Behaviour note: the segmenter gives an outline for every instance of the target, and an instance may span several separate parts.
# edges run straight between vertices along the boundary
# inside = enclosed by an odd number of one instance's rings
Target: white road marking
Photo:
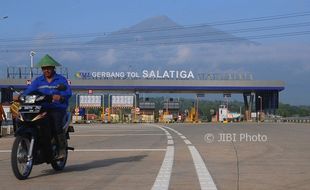
[[[116,131],[114,132],[119,131],[133,131],[140,132],[138,131],[145,132],[158,132],[158,130],[144,129],[81,129],[83,130],[79,129],[76,129],[77,132],[89,131],[94,132],[98,131],[99,132],[103,132],[107,131],[111,132]]]
[[[169,127],[167,127],[165,126],[164,128],[168,129],[174,132],[180,136],[184,141],[184,143],[188,145],[188,148],[190,151],[194,164],[198,178],[200,184],[200,188],[203,190],[217,190],[217,188],[203,160],[197,149],[192,144],[184,135],[177,131]]]
[[[168,149],[75,149],[74,152],[129,152],[144,151],[165,151]]]
[[[165,151],[168,149],[76,149],[72,152],[131,152],[148,151]],[[0,153],[11,153],[11,150],[0,150]]]
[[[11,153],[11,150],[0,150],[0,153]]]
[[[103,137],[118,136],[157,136],[157,135],[161,136],[166,134],[81,134],[79,135],[69,135],[72,137]]]
[[[187,139],[185,136],[181,135],[180,137],[184,140],[185,139]]]
[[[192,144],[190,141],[186,139],[185,141],[184,139],[185,144],[190,145]]]
[[[174,142],[170,133],[165,129],[161,127],[154,125],[152,125],[159,128],[164,131],[167,136],[167,144],[168,144],[166,153],[161,167],[155,181],[153,185],[152,190],[168,190],[169,188],[170,181],[172,170],[174,159],[174,153],[175,149],[173,143],[174,145]]]
[[[175,142],[171,139],[170,138],[167,142],[168,145],[173,145],[174,143]]]
[[[217,190],[217,188],[204,162],[197,149],[193,146],[188,146],[189,149],[193,160],[200,184],[201,189],[204,190]]]
[[[153,185],[152,190],[168,190],[169,188],[169,186],[171,175],[174,159],[174,146],[168,146],[167,149],[164,160],[161,167],[154,184]]]

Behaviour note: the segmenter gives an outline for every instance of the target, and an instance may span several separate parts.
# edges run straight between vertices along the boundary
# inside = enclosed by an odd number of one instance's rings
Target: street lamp
[[[260,109],[259,120],[263,119],[262,118],[262,96],[258,96],[258,99],[260,99]]]
[[[140,93],[136,91],[133,95],[134,95],[134,122],[138,122],[140,120],[137,120],[137,112],[136,114],[137,110],[136,112],[137,106],[137,100],[138,102],[137,98],[137,94]]]
[[[196,111],[195,116],[195,121],[197,124],[199,117],[199,106],[198,108],[199,104],[199,98],[197,97],[199,97],[197,93],[196,98],[196,108],[195,113]]]
[[[80,94],[78,93],[76,93],[75,96],[75,113],[77,113],[78,110],[79,112],[78,98]],[[78,118],[78,114],[75,114],[77,116],[75,117],[77,122]]]
[[[36,53],[34,51],[30,51],[30,59],[31,63],[30,74],[30,79],[32,79],[32,75],[33,75],[32,71],[33,65],[33,58]]]

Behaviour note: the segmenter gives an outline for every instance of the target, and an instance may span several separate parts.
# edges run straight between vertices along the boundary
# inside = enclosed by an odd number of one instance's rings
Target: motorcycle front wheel
[[[11,164],[13,172],[17,179],[22,180],[23,180],[27,179],[31,172],[33,165],[33,159],[28,159],[28,154],[30,146],[30,142],[28,138],[27,137],[17,136],[15,139],[12,149],[11,156]]]

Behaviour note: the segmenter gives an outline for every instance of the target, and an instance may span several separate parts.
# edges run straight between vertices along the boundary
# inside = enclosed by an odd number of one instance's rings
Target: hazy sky
[[[130,26],[146,18],[161,15],[165,15],[182,25],[187,25],[242,18],[249,18],[265,16],[309,11],[310,1],[304,0],[293,1],[291,0],[258,0],[254,1],[242,0],[236,0],[232,1],[222,0],[213,1],[205,0],[158,0],[154,1],[136,0],[125,1],[115,0],[111,1],[99,0],[55,0],[51,1],[41,0],[29,0],[25,1],[9,0],[1,0],[0,12],[0,16],[9,16],[8,20],[1,20],[0,31],[1,38],[14,37],[27,37],[44,33],[65,34],[72,34],[100,32],[108,32],[113,31]],[[307,20],[307,17],[298,19]]]
[[[310,22],[310,12],[310,1],[304,0],[293,1],[289,0],[236,0],[232,1],[222,0],[213,1],[203,0],[199,1],[195,0],[158,0],[154,1],[138,0],[123,1],[117,0],[110,1],[98,0],[55,0],[51,1],[37,0],[18,1],[14,0],[0,0],[0,17],[7,16],[9,18],[0,20],[0,66],[4,68],[9,65],[20,66],[29,64],[29,51],[6,51],[7,47],[28,47],[31,38],[60,37],[76,35],[88,35],[96,33],[107,33],[130,27],[146,19],[157,16],[165,15],[178,24],[186,26],[232,20],[253,18],[277,15],[285,15],[293,13],[308,13],[304,16],[261,22],[252,22],[235,25],[219,25],[213,27],[225,31],[255,27],[270,26],[304,23],[304,26],[293,27],[262,32],[258,35],[293,32],[306,32],[306,35],[275,38],[258,39],[253,40],[261,45],[257,46],[248,46],[240,45],[236,47],[216,45],[211,47],[204,45],[198,47],[193,45],[180,45],[172,48],[154,49],[147,52],[137,51],[128,52],[112,48],[108,49],[103,52],[52,51],[53,57],[63,63],[74,71],[85,66],[87,61],[91,61],[95,69],[103,69],[128,68],[130,64],[135,68],[142,62],[147,62],[151,65],[158,65],[158,67],[177,68],[184,68],[198,70],[205,67],[205,72],[219,71],[238,72],[252,72],[257,79],[282,80],[286,82],[286,90],[280,94],[281,101],[294,104],[310,104],[310,88],[308,91],[310,80]],[[242,37],[254,35],[253,33],[241,33],[235,35]],[[48,52],[39,52],[34,58],[38,59]],[[88,41],[90,38],[78,38],[74,41]],[[43,45],[47,41],[37,41]],[[131,62],[127,60],[128,56],[132,58]],[[69,41],[63,37],[62,41]]]

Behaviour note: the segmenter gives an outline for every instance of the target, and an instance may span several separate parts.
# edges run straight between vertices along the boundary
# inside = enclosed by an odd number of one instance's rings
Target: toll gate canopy
[[[263,98],[262,109],[273,112],[278,108],[279,98],[279,92],[284,90],[284,81],[260,80],[164,80],[166,79],[158,80],[139,79],[115,80],[90,80],[76,79],[72,80],[68,79],[69,83],[73,91],[78,92],[82,92],[90,90],[101,93],[110,93],[114,92],[121,93],[133,93],[137,94],[142,93],[193,93],[197,94],[206,93],[232,93],[243,94],[246,108],[250,108],[250,106],[255,99],[256,108],[260,106],[258,97]],[[8,101],[12,101],[12,93],[8,88],[10,85],[18,89],[25,89],[30,80],[22,79],[0,79],[1,97],[2,102]]]

